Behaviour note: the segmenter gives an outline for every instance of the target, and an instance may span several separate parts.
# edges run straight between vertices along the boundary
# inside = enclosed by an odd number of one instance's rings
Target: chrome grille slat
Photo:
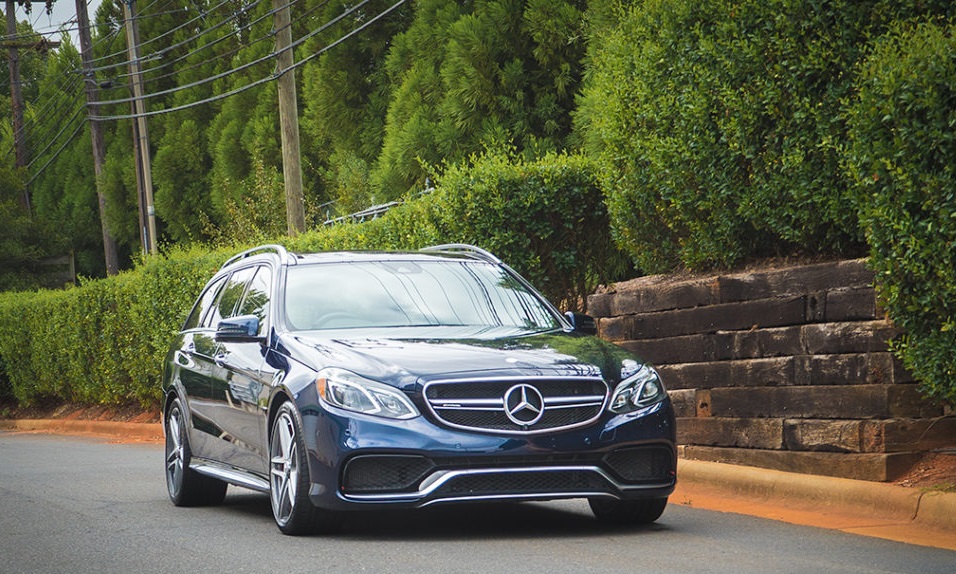
[[[512,434],[529,434],[558,431],[589,424],[600,416],[608,399],[609,391],[607,385],[601,377],[577,376],[573,377],[542,377],[447,380],[430,381],[424,385],[423,394],[430,413],[442,424],[459,429]],[[509,407],[508,395],[516,387],[527,389],[528,393],[518,393],[523,399],[527,394],[531,398],[527,407],[531,412],[540,411],[539,415],[517,420],[513,410],[520,407],[515,399]]]

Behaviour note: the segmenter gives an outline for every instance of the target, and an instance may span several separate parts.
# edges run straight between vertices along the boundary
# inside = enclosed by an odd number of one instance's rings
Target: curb
[[[740,513],[913,543],[956,550],[956,493],[930,491],[875,482],[794,473],[713,462],[679,459],[678,464],[678,485],[671,498],[673,503],[719,511]],[[85,434],[122,440],[160,442],[164,437],[161,423],[130,423],[106,421],[38,419],[34,420],[0,420],[0,430],[68,434]]]
[[[162,425],[158,423],[132,423],[109,421],[52,419],[25,419],[23,420],[0,420],[0,430],[27,432],[40,432],[64,434],[82,434],[134,441],[161,441],[164,437]]]
[[[882,483],[788,472],[719,463],[681,459],[678,463],[678,486],[672,499],[675,503],[779,519],[785,515],[787,521],[912,542],[956,549],[956,493],[931,491]],[[907,535],[909,529],[914,536]]]

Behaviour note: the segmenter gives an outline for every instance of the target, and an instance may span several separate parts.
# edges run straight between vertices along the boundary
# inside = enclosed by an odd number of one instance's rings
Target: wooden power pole
[[[142,76],[139,53],[139,36],[138,25],[135,17],[134,0],[124,0],[124,9],[130,65],[130,73],[132,78],[133,98],[139,142],[139,154],[140,172],[142,177],[147,221],[148,252],[154,255],[158,254],[157,236],[153,193],[148,135],[145,112],[145,103],[143,97]]]
[[[109,231],[107,222],[106,213],[107,202],[102,189],[102,179],[101,175],[105,160],[105,146],[99,116],[99,108],[92,62],[93,60],[91,35],[86,0],[75,0],[82,65],[93,151],[94,169],[107,272],[108,275],[116,275],[119,269],[117,243]]]
[[[24,168],[28,164],[24,129],[23,110],[23,99],[21,87],[19,56],[19,47],[15,39],[17,35],[16,24],[15,4],[14,0],[6,0],[5,7],[7,43],[8,49],[8,58],[11,86],[11,104],[13,116],[13,125],[15,148],[15,159],[17,168]],[[31,206],[29,190],[25,188],[20,199],[21,206],[27,214],[31,214]]]
[[[283,170],[285,190],[288,231],[291,236],[305,231],[304,196],[303,192],[295,79],[293,64],[291,21],[289,3],[285,0],[273,0],[274,16],[274,26],[276,30],[276,43],[278,84],[278,92]]]

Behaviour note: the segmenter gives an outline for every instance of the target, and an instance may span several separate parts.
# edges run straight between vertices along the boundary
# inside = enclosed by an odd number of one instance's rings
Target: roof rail
[[[420,249],[421,252],[435,252],[458,253],[470,254],[479,259],[498,264],[502,264],[501,260],[491,253],[483,249],[469,244],[459,243],[454,243],[450,244],[446,244],[431,246]]]
[[[288,252],[283,246],[276,244],[268,244],[255,247],[244,251],[230,258],[223,264],[221,268],[224,268],[245,258],[264,253],[274,253],[278,255],[281,260],[285,261],[288,256]]]

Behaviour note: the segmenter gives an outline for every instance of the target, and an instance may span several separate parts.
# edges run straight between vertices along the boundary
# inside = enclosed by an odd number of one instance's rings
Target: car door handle
[[[191,359],[191,355],[187,352],[179,350],[175,352],[175,362],[181,366],[189,368],[193,368],[194,364],[193,360]]]

